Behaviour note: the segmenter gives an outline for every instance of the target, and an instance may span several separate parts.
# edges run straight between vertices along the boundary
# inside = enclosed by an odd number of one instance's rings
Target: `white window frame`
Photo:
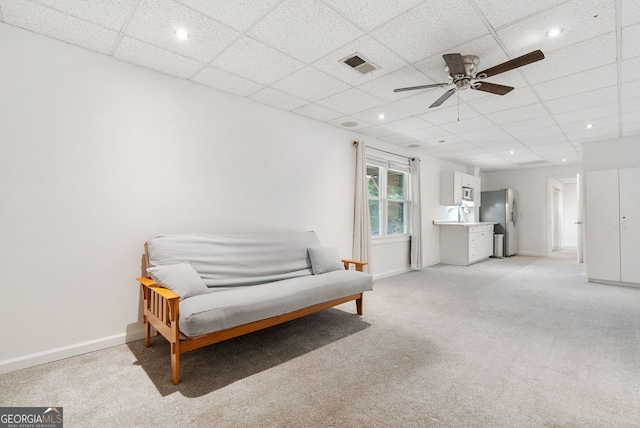
[[[379,183],[379,191],[378,198],[368,197],[368,200],[380,200],[381,211],[379,216],[380,230],[380,235],[371,235],[373,244],[385,242],[404,241],[410,240],[411,232],[411,220],[410,216],[411,204],[411,177],[410,168],[407,159],[406,164],[387,159],[367,156],[366,165],[380,168]],[[405,233],[388,235],[388,201],[405,203],[405,208],[404,212],[405,220]],[[388,171],[398,172],[405,174],[405,192],[404,199],[388,199],[387,190]]]

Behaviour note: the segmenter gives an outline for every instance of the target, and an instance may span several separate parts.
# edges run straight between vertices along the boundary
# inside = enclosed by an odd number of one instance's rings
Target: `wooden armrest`
[[[355,270],[361,272],[365,271],[364,270],[364,266],[368,264],[367,262],[349,259],[342,259],[342,261],[346,270],[348,270],[350,264],[354,264],[355,266]]]
[[[162,287],[156,282],[149,278],[136,278],[140,283],[156,293],[161,296],[168,300],[173,299],[180,298],[180,295],[167,288]]]
[[[361,261],[349,259],[342,259],[343,263],[348,263],[358,265],[363,265],[363,266],[368,264],[368,262]]]

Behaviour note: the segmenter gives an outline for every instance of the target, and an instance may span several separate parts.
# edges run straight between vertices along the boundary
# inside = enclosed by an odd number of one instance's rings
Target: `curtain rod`
[[[380,149],[374,147],[368,146],[365,143],[365,147],[370,149],[375,150],[382,152],[400,157],[402,157],[410,160],[414,160],[417,158],[413,157],[410,157],[406,156]],[[354,146],[355,146],[359,143],[358,141],[354,141]],[[419,157],[418,160],[420,160]]]

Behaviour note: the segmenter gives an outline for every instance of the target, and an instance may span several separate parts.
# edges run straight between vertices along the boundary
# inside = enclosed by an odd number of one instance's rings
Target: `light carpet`
[[[587,283],[583,270],[569,254],[545,258],[516,256],[506,259],[492,259],[467,267],[439,265],[374,282],[374,291],[365,294],[364,316],[356,316],[354,302],[252,334],[182,355],[181,385],[171,385],[169,347],[162,337],[154,338],[148,350],[139,341],[0,376],[0,406],[64,406],[65,427],[203,427],[572,427],[640,427],[640,289]]]

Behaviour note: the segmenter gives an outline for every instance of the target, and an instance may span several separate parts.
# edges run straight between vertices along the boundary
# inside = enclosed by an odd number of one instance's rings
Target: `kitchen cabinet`
[[[586,174],[586,226],[587,272],[590,282],[609,282],[640,283],[640,244],[640,201],[637,196],[637,185],[640,181],[640,167],[610,170],[592,171]]]
[[[493,224],[475,224],[467,226],[463,224],[450,224],[452,225],[440,224],[440,263],[445,264],[464,266],[484,260],[493,255]]]
[[[457,171],[442,171],[440,179],[440,205],[449,206],[459,205],[464,203],[470,206],[479,206],[480,202],[480,196],[481,188],[480,177],[474,176]],[[463,200],[463,187],[473,188],[473,201]]]

